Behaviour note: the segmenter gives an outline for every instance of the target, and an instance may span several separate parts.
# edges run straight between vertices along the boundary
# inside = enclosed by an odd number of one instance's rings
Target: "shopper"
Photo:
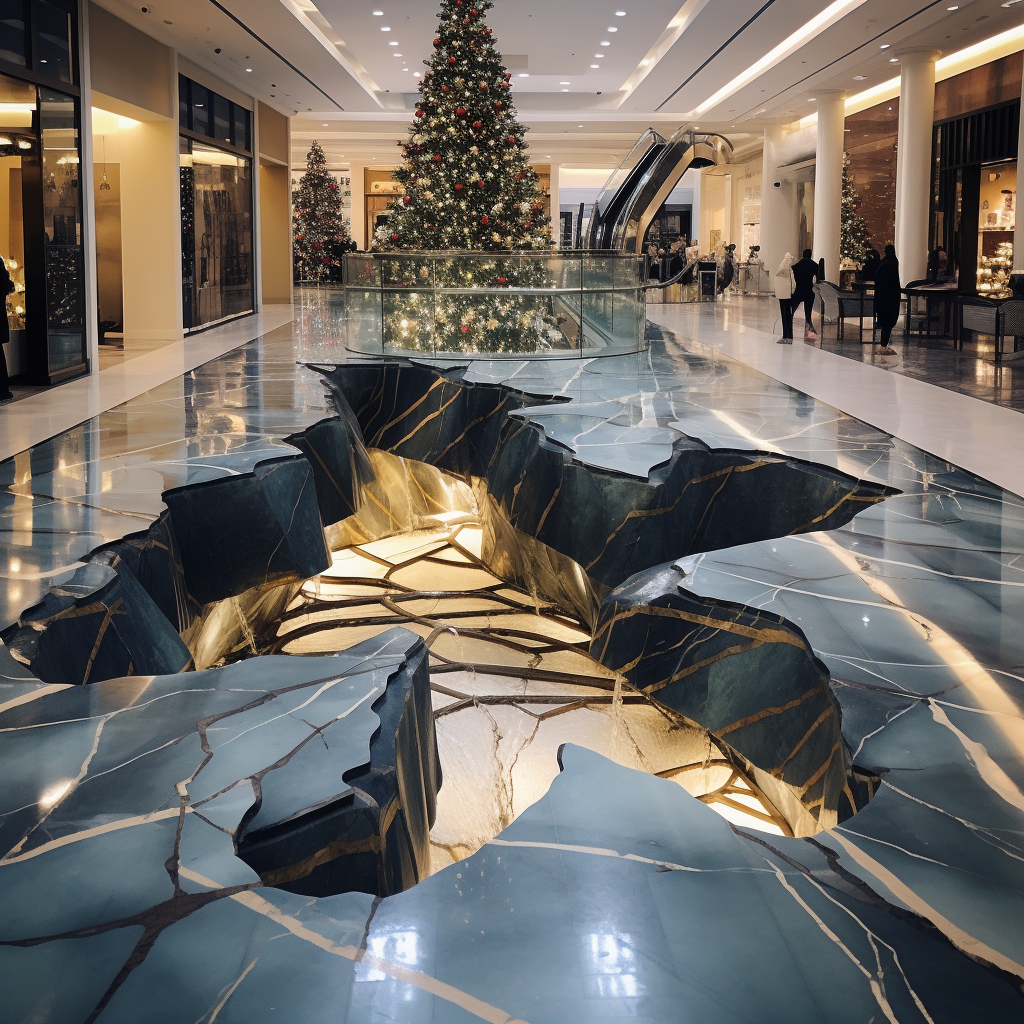
[[[901,299],[901,290],[899,265],[894,246],[890,244],[885,246],[884,255],[875,272],[874,310],[880,332],[880,343],[882,351],[887,355],[894,352],[889,343],[892,331],[899,318]]]
[[[10,338],[9,324],[7,314],[7,296],[14,292],[15,287],[6,266],[4,258],[0,255],[0,296],[3,308],[0,317],[0,402],[5,402],[13,400],[13,395],[10,389],[5,355],[3,345],[9,342]]]
[[[775,275],[775,295],[779,302],[782,324],[783,337],[777,342],[780,344],[792,344],[793,305],[792,301],[795,287],[795,282],[792,269],[794,262],[793,256],[787,251]]]
[[[792,300],[792,313],[803,303],[805,320],[805,335],[813,338],[817,336],[812,320],[813,307],[815,298],[814,285],[815,281],[819,280],[819,266],[812,258],[812,249],[805,249],[801,260],[795,263],[792,268],[795,285]]]
[[[873,282],[875,273],[880,261],[880,255],[876,249],[870,248],[867,253],[864,263],[858,275],[861,281],[868,282]]]

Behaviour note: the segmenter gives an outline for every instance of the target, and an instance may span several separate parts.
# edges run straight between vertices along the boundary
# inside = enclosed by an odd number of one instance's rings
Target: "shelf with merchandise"
[[[7,298],[7,316],[10,331],[25,329],[25,285],[24,266],[14,259],[5,259],[4,262],[16,289]]]
[[[1011,293],[1009,282],[1013,264],[1013,241],[999,242],[993,255],[979,255],[977,274],[977,293],[987,298],[1007,298]]]

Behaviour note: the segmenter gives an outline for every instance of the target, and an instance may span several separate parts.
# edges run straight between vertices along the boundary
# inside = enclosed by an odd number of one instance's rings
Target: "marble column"
[[[814,201],[813,252],[815,260],[825,259],[825,279],[838,283],[839,277],[843,161],[844,155],[845,93],[841,91],[822,91],[817,92],[818,108]]]
[[[778,166],[785,161],[780,151],[788,132],[785,125],[769,125],[764,132],[764,148],[761,199],[760,243],[762,260],[769,273],[770,283],[774,285],[774,274],[787,250],[796,256],[797,232],[795,205],[795,186],[783,178]]]
[[[934,113],[935,63],[940,51],[924,48],[912,48],[895,52],[901,62],[901,77],[897,161],[895,244],[903,284],[926,277],[929,240],[929,218],[931,183],[932,130]]]

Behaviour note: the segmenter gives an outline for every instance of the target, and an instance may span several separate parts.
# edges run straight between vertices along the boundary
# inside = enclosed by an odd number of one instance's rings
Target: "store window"
[[[26,67],[28,57],[26,12],[24,0],[0,0],[0,60]]]
[[[8,323],[12,333],[8,359],[10,372],[36,383],[54,383],[87,372],[83,290],[82,202],[80,180],[79,100],[73,96],[0,74],[0,250],[17,288],[7,302]]]
[[[74,80],[73,56],[74,52],[74,19],[72,9],[48,0],[33,0],[31,10],[34,55],[36,69],[40,74],[71,84]]]
[[[180,148],[182,222],[184,327],[188,331],[254,311],[254,272],[252,242],[252,210],[253,196],[251,159],[182,136]]]
[[[1009,279],[1012,272],[1017,178],[1017,161],[1007,161],[1002,163],[983,165],[979,191],[977,291],[988,297],[1006,297],[1010,295]]]

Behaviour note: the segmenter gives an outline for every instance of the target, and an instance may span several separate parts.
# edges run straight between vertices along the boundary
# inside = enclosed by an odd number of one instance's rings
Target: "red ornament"
[[[433,45],[436,47],[441,45],[441,41],[438,37],[433,40]]]
[[[467,113],[466,109],[462,107],[458,107],[456,110],[456,116],[462,116]]]
[[[425,116],[425,112],[421,109],[417,109],[415,112],[415,116],[417,117],[421,117]]]
[[[517,173],[515,177],[517,181],[522,179],[522,175],[521,173]]]
[[[411,202],[411,198],[412,197],[406,196],[404,197],[403,198],[403,202],[406,206],[407,205]]]
[[[435,154],[432,158],[434,162],[439,163],[441,162],[442,158],[439,154]]]
[[[464,333],[468,333],[469,329],[470,328],[466,325],[462,325],[460,328],[461,333],[466,334]]]
[[[487,82],[481,82],[480,87],[480,91],[487,91],[488,87],[486,83]]]
[[[489,224],[489,218],[486,214],[481,217],[481,222],[484,226],[485,225]]]
[[[477,182],[478,187],[483,188],[485,183],[481,180]]]
[[[470,9],[470,12],[469,12],[471,16],[476,16],[478,13],[478,11],[474,9]]]
[[[399,237],[399,235],[394,233],[391,237],[392,242],[393,241],[398,241]]]
[[[515,144],[516,140],[514,136],[509,136],[506,141],[510,144]]]
[[[447,58],[447,62],[450,64],[454,64],[456,61],[455,57],[451,56]]]
[[[495,101],[493,105],[495,109],[500,110],[502,109],[503,104],[499,101]]]
[[[442,91],[446,93],[450,91],[450,86],[446,85],[445,85],[443,86],[442,87]]]
[[[476,130],[481,130],[483,126],[481,121],[475,121],[472,127]]]
[[[499,284],[505,284],[507,280],[505,277],[498,277],[497,280]]]
[[[462,190],[463,186],[462,184],[455,184],[454,189],[457,190]]]

